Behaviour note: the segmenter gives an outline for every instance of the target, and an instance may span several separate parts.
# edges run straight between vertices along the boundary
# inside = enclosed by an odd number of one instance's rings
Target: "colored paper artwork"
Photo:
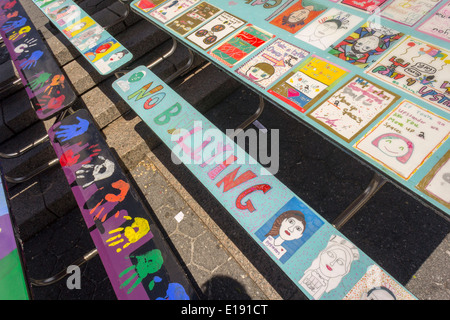
[[[426,194],[445,206],[450,209],[450,151],[448,151],[438,162],[422,180],[417,186],[417,188]]]
[[[306,57],[310,53],[281,39],[277,39],[271,44],[265,48],[235,71],[239,74],[262,88],[266,88],[270,85],[286,72]]]
[[[349,292],[344,298],[343,300],[416,300],[416,298],[412,295],[394,279],[378,266],[372,265],[367,268],[367,271],[361,279]]]
[[[437,38],[450,42],[450,2],[447,2],[427,20],[421,25],[417,29],[417,30]]]
[[[311,0],[303,0],[295,3],[287,9],[274,18],[270,23],[293,34],[297,32],[317,17],[327,9],[325,5],[318,4]]]
[[[318,106],[308,114],[309,117],[347,142],[352,140],[372,123],[379,115],[393,104],[399,97],[393,93],[366,80],[366,79],[356,76],[327,99],[325,102]]]
[[[151,12],[150,15],[159,21],[165,23],[169,21],[181,13],[185,11],[200,1],[201,0],[176,0],[174,1],[168,1]]]
[[[342,0],[340,3],[347,5],[354,8],[369,12],[371,12],[375,11],[387,1],[388,0]]]
[[[401,42],[366,71],[370,75],[410,94],[449,113],[450,113],[450,84],[448,76],[450,72],[450,51],[436,46],[416,38],[408,37]]]
[[[356,16],[335,8],[331,8],[317,19],[311,22],[295,36],[297,39],[314,46],[320,49],[324,50],[331,46],[335,42],[346,34],[348,31],[353,29],[356,25],[362,21],[362,18]]]
[[[392,46],[394,42],[401,38],[404,34],[371,21],[368,21],[339,43],[332,48],[329,53],[345,61],[361,68],[364,68],[377,60],[379,56]]]
[[[381,15],[386,18],[408,26],[413,26],[421,19],[441,1],[439,0],[395,0],[390,3],[382,10]]]
[[[191,31],[201,24],[205,22],[211,18],[220,11],[220,9],[206,2],[202,2],[190,10],[167,24],[166,26],[181,35],[185,35],[187,33]]]
[[[282,263],[286,262],[324,223],[317,215],[296,198],[292,198],[272,217],[259,229],[254,233],[262,242],[262,247],[264,248],[278,260]]]
[[[221,44],[216,48],[208,53],[212,56],[226,65],[230,67],[234,66],[237,63],[245,58],[254,51],[265,44],[268,41],[275,36],[255,26],[248,24],[245,28]]]
[[[353,146],[358,150],[364,153],[374,160],[382,164],[404,179],[409,179],[414,173],[448,137],[450,130],[450,123],[445,119],[429,111],[406,100],[405,100],[373,128],[359,141]]]
[[[244,25],[246,21],[240,19],[234,16],[227,12],[223,12],[201,27],[195,32],[191,33],[187,38],[191,42],[203,49],[207,49],[220,41],[239,28]]]
[[[141,0],[133,4],[144,12],[148,12],[162,3],[167,0]]]
[[[348,71],[340,67],[335,65],[328,61],[316,56],[307,57],[299,66],[292,70],[268,91],[268,92],[301,112],[304,112],[332,88],[341,79],[346,75]]]
[[[76,22],[69,26],[64,29],[63,32],[69,39],[72,38],[83,31],[96,24],[94,20],[88,16],[85,17],[76,21]]]

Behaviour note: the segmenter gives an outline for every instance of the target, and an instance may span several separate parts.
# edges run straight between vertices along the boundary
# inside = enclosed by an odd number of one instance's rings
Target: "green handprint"
[[[33,91],[37,88],[39,89],[43,87],[43,86],[48,80],[52,74],[50,73],[45,73],[45,72],[41,74],[40,73],[39,77],[33,80],[28,84],[31,90]]]

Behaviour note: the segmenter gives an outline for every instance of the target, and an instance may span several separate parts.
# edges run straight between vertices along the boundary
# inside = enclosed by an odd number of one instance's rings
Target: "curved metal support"
[[[22,84],[22,82],[20,78],[17,78],[17,79],[7,84],[0,88],[0,94],[1,94],[6,91],[14,87]]]
[[[344,224],[348,222],[367,201],[386,183],[386,180],[381,176],[375,173],[372,179],[369,184],[360,196],[357,197],[332,223],[335,228],[339,230]]]
[[[255,113],[246,120],[235,130],[234,129],[234,134],[229,138],[233,138],[235,137],[256,120],[259,118],[262,113],[264,109],[264,98],[261,96],[259,96],[259,105]]]
[[[62,270],[58,273],[48,278],[44,279],[30,279],[30,281],[31,285],[38,286],[47,286],[55,283],[63,279],[68,274],[67,271],[67,267],[66,270]],[[79,267],[93,258],[98,255],[98,250],[95,248],[75,261],[75,262],[71,264]]]
[[[4,176],[6,181],[17,184],[20,183],[27,181],[39,174],[56,165],[59,163],[59,160],[60,159],[56,158],[41,166],[30,173],[24,176],[20,177],[12,177],[5,175]]]
[[[188,48],[189,56],[189,58],[186,64],[166,79],[163,81],[167,84],[171,83],[173,81],[177,78],[182,75],[189,70],[192,66],[194,62],[195,57],[193,52],[192,50]]]
[[[130,12],[130,7],[131,1],[123,0],[119,0],[120,3],[124,5],[125,9],[125,13],[112,23],[104,27],[102,27],[106,30],[112,27],[125,20],[128,16]],[[110,11],[112,11],[111,9]]]

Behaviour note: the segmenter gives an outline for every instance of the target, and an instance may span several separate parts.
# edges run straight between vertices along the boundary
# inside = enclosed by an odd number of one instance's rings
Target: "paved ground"
[[[98,79],[85,70],[85,63],[72,51],[67,51],[61,38],[51,32],[49,27],[38,13],[34,13],[44,35],[86,106],[91,112],[138,190],[156,219],[188,275],[204,299],[283,299],[287,300],[306,299],[301,292],[238,224],[183,166],[171,163],[169,150],[159,142],[133,112],[129,111],[109,87],[114,78]],[[389,182],[340,230],[353,242],[420,299],[450,299],[450,222]],[[325,140],[319,135],[267,102],[265,110],[259,120],[267,129],[279,129],[280,167],[276,176],[329,222],[333,221],[364,189],[372,178],[371,170]],[[34,278],[44,278],[61,270],[94,247],[81,216],[59,168],[55,168],[22,186],[11,186],[13,210],[20,223],[29,275]],[[257,109],[258,99],[250,90],[238,85],[217,69],[198,62],[195,70],[182,81],[173,84],[174,89],[204,113],[207,118],[223,130],[236,127]],[[82,279],[80,290],[69,290],[64,280],[54,285],[43,287],[32,287],[35,299],[116,299],[98,256],[81,267]],[[33,119],[25,105],[13,117],[11,105],[20,92],[1,98],[0,151],[23,142],[26,138],[45,129],[42,124]],[[135,65],[146,64],[170,46],[166,37],[137,18],[130,17],[128,25],[116,31],[125,42],[132,28],[143,30],[138,37],[145,37],[148,53],[135,40],[129,45],[139,58]],[[153,71],[164,78],[186,59],[185,51],[181,46],[173,57]],[[54,156],[44,147],[28,158],[39,160]],[[97,12],[106,1],[86,0],[80,3],[93,4],[93,12]],[[2,161],[10,171],[22,169],[14,168],[23,160]],[[181,211],[185,217],[178,223],[174,217]]]

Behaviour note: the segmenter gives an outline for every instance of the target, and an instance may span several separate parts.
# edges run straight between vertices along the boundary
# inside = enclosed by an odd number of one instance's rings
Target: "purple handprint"
[[[24,26],[27,21],[27,19],[21,16],[19,20],[10,21],[12,20],[6,22],[0,29],[6,33],[7,33],[17,28]]]
[[[22,69],[30,69],[30,68],[35,66],[37,62],[38,59],[42,57],[43,53],[43,51],[37,50],[38,51],[34,51],[29,58],[22,62],[19,66]]]

